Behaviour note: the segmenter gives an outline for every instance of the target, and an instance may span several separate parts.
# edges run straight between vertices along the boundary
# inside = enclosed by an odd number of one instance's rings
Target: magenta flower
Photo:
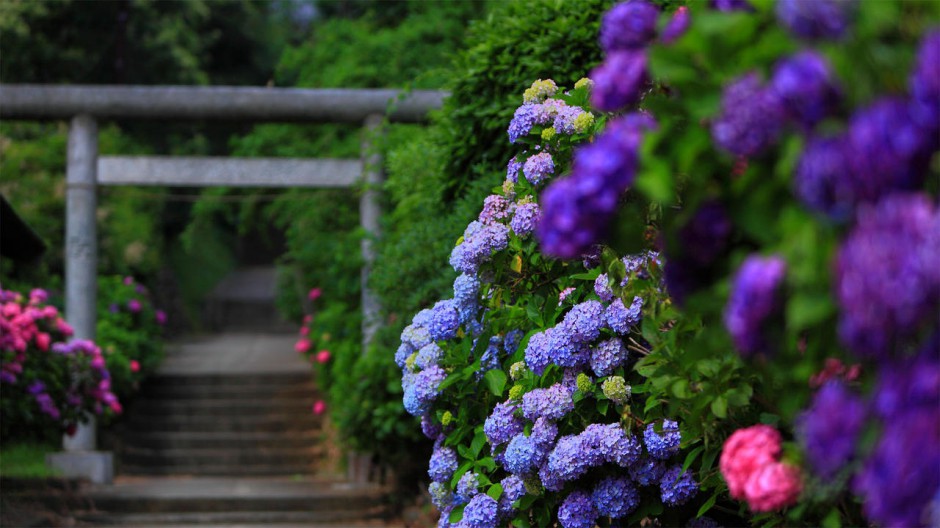
[[[308,295],[308,299],[312,301],[317,299],[321,296],[322,292],[321,288],[317,287],[318,288],[313,288],[309,291]]]
[[[135,299],[130,299],[127,304],[128,309],[133,313],[140,313],[142,306],[139,300]]]

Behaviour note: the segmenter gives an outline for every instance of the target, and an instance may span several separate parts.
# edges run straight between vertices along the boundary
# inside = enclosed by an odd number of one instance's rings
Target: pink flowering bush
[[[52,437],[57,433],[74,431],[75,426],[91,414],[107,416],[122,413],[122,406],[112,390],[112,381],[106,360],[97,344],[87,340],[68,340],[74,331],[63,319],[55,306],[47,304],[48,294],[42,289],[33,289],[28,297],[16,292],[0,289],[0,417],[0,435],[5,439],[13,437]]]

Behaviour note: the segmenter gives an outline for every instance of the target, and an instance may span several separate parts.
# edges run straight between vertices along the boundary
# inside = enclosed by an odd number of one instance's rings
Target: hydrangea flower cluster
[[[786,263],[782,258],[775,256],[765,258],[751,255],[741,266],[735,277],[732,291],[724,313],[724,323],[737,349],[743,354],[748,355],[769,352],[771,344],[766,339],[765,325],[779,309],[779,291],[785,277]]]

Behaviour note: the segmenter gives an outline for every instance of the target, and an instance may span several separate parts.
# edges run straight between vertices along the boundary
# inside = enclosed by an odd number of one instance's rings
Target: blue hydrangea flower
[[[523,174],[527,180],[534,186],[543,182],[554,174],[554,163],[551,154],[544,152],[532,156],[527,159],[523,167]]]
[[[460,322],[465,323],[476,316],[479,310],[479,303],[478,299],[481,283],[479,279],[473,275],[461,274],[455,280],[453,284],[454,298],[457,308]]]
[[[562,503],[558,511],[558,518],[559,522],[563,528],[594,528],[598,513],[589,493],[579,490],[569,494]]]
[[[460,477],[457,483],[455,497],[456,501],[461,504],[469,502],[472,498],[479,494],[481,494],[479,489],[482,483],[479,473],[469,471]]]
[[[500,518],[505,518],[511,515],[514,509],[513,503],[525,496],[526,492],[525,486],[523,480],[519,477],[515,475],[510,475],[499,481],[503,491],[498,502],[498,511]]]
[[[398,348],[394,357],[394,361],[399,368],[404,368],[406,363],[407,358],[416,351],[409,343],[403,342]]]
[[[408,326],[402,331],[401,338],[402,343],[409,345],[414,350],[418,350],[431,342],[432,342],[428,329],[423,326],[418,326],[414,323]],[[403,361],[401,366],[405,366]]]
[[[438,387],[447,375],[446,371],[435,365],[432,366],[416,374],[413,379],[413,382],[405,389],[403,399],[405,409],[414,416],[419,416],[429,410],[430,406],[436,398],[439,392]]]
[[[638,490],[627,478],[610,476],[600,481],[594,489],[591,496],[598,513],[602,516],[608,516],[614,518],[622,518],[630,514],[638,507],[640,498]]]
[[[618,298],[608,306],[605,312],[605,317],[607,325],[616,333],[620,335],[626,335],[635,326],[639,323],[642,313],[643,300],[640,296],[635,296],[629,308],[625,307],[622,299]]]
[[[452,505],[454,498],[453,494],[447,485],[441,482],[431,482],[428,489],[432,502],[438,509],[442,510]]]
[[[518,475],[525,475],[531,472],[536,466],[539,457],[537,447],[532,439],[520,433],[513,437],[508,444],[504,453],[505,467],[508,472]]]
[[[432,318],[428,330],[431,337],[434,341],[451,339],[455,337],[460,323],[456,303],[452,300],[443,300],[437,302],[432,309]]]
[[[429,439],[436,439],[442,432],[441,426],[433,421],[432,417],[428,413],[421,416],[421,429],[423,434]]]
[[[602,111],[618,111],[635,104],[640,101],[644,91],[649,83],[648,60],[646,52],[639,50],[613,52],[607,56],[605,61],[591,71],[589,75],[594,84],[590,97],[592,107]]]
[[[458,466],[457,455],[453,449],[447,447],[439,446],[432,452],[430,460],[428,473],[432,481],[446,484],[451,480]]]
[[[430,324],[432,317],[432,309],[426,308],[420,311],[413,317],[412,321],[412,325],[417,328],[418,327],[426,327]]]
[[[522,410],[525,418],[533,421],[540,417],[545,417],[551,420],[558,420],[574,409],[574,405],[571,392],[561,384],[556,384],[548,388],[542,389],[534,389],[523,396]]]
[[[541,449],[546,449],[552,446],[558,434],[558,427],[554,422],[547,418],[543,417],[539,417],[534,423],[530,437],[537,446]]]
[[[507,247],[509,238],[509,227],[500,223],[492,223],[473,230],[468,229],[464,236],[464,241],[453,249],[450,258],[450,263],[455,270],[467,274],[475,275],[480,265],[490,259],[494,251],[499,251]]]
[[[495,528],[498,524],[497,505],[497,501],[485,494],[480,493],[474,496],[469,502],[464,510],[461,524],[469,528]]]
[[[633,465],[639,460],[642,450],[640,443],[632,436],[628,435],[619,424],[589,424],[580,435],[582,448],[582,455],[592,467],[604,463],[612,463],[622,467],[628,467]]]
[[[591,349],[591,354],[590,365],[595,374],[600,377],[611,375],[615,369],[625,364],[628,357],[628,353],[622,342],[619,338],[613,338],[601,342],[595,347]]]
[[[796,430],[805,450],[810,466],[816,474],[825,479],[830,479],[851,460],[855,453],[858,438],[867,417],[866,405],[859,397],[851,393],[841,382],[834,380],[825,384],[816,394],[811,405],[799,418],[796,425]]]
[[[510,223],[511,230],[520,238],[524,238],[532,233],[540,217],[541,210],[538,204],[534,202],[530,202],[517,205],[514,215]]]
[[[668,419],[663,421],[661,434],[656,432],[654,424],[650,423],[646,428],[644,432],[644,440],[648,453],[653,457],[662,460],[670,458],[678,453],[681,440],[681,436],[677,422]]]
[[[531,335],[525,351],[525,363],[532,372],[539,376],[543,374],[544,370],[551,362],[550,349],[551,329]]]
[[[779,297],[778,292],[785,278],[786,272],[786,262],[778,256],[764,257],[753,255],[745,260],[734,277],[731,291],[724,313],[724,323],[737,349],[746,356],[769,351],[770,347],[764,328],[766,324],[779,309]]]
[[[481,368],[476,374],[479,379],[487,371],[500,368],[500,360],[502,339],[498,336],[494,336],[490,338],[489,344],[483,355],[481,357]]]
[[[443,350],[435,343],[430,343],[418,351],[415,359],[414,364],[418,369],[423,370],[428,368],[434,365],[438,365],[443,355]]]
[[[599,301],[589,300],[576,305],[566,314],[563,322],[566,327],[571,329],[572,340],[577,343],[588,343],[598,338],[600,334],[601,329],[607,325],[604,316],[604,307]]]
[[[507,181],[508,181],[514,184],[518,183],[518,175],[523,166],[522,162],[517,161],[515,157],[512,157],[507,164]]]
[[[585,346],[575,341],[574,334],[576,330],[572,326],[571,321],[565,320],[554,327],[544,332],[548,338],[547,360],[551,363],[565,367],[579,367],[587,363],[589,359],[589,349]]]
[[[517,108],[508,128],[509,142],[514,144],[519,138],[529,134],[532,128],[536,123],[536,116],[540,105],[536,104],[524,104]]]
[[[777,20],[795,36],[810,39],[839,39],[847,33],[849,22],[854,10],[855,0],[815,0],[811,1],[795,0],[780,0],[776,7]]]
[[[661,478],[660,482],[661,498],[664,505],[671,506],[676,506],[684,504],[696,495],[699,488],[691,473],[687,471],[683,472],[680,465],[675,465],[666,470]]]
[[[516,435],[522,432],[524,428],[524,424],[522,420],[516,417],[514,413],[520,407],[517,403],[510,401],[506,401],[496,405],[488,418],[484,421],[484,432],[490,445],[497,446],[507,442]]]
[[[654,5],[644,0],[630,0],[618,4],[605,13],[600,26],[600,44],[605,53],[609,54],[616,51],[629,50],[643,48],[655,38],[659,9]]]
[[[635,464],[628,467],[630,476],[638,485],[646,487],[651,486],[658,486],[662,476],[666,469],[662,461],[644,456]]]
[[[750,73],[736,79],[724,89],[721,102],[721,112],[712,123],[711,132],[715,143],[726,151],[738,156],[752,157],[761,153],[776,142],[781,131],[785,116],[783,107],[779,98],[773,91],[763,86],[756,73]]]
[[[524,334],[521,330],[512,330],[507,332],[503,340],[503,347],[507,354],[511,354],[515,353]]]
[[[595,279],[594,290],[601,300],[605,302],[610,302],[614,300],[614,294],[608,283],[609,281],[608,275],[605,273],[600,275]]]
[[[772,89],[783,103],[790,117],[800,123],[808,130],[821,120],[836,111],[840,100],[840,96],[826,59],[815,51],[803,51],[780,62],[775,66],[771,84]]]

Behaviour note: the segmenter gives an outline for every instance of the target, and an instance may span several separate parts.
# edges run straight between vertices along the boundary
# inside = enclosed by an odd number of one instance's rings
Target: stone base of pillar
[[[46,464],[59,472],[62,476],[74,478],[85,478],[96,484],[112,484],[114,475],[113,453],[100,451],[88,451],[76,452],[67,452],[51,453],[46,455]]]

